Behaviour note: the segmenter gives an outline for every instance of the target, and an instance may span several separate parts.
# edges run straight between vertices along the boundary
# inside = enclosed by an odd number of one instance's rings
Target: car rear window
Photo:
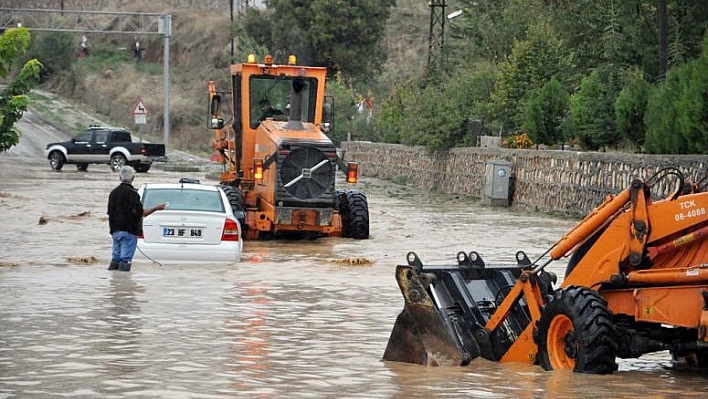
[[[200,211],[224,213],[225,212],[219,191],[196,190],[180,188],[175,188],[153,189],[147,188],[143,193],[143,206],[146,210],[162,203],[169,203],[167,210],[177,210]]]

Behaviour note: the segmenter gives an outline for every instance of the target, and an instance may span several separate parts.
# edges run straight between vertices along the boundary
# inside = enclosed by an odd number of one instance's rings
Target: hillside
[[[170,41],[170,147],[199,152],[210,152],[210,133],[204,126],[207,81],[215,80],[225,87],[230,56],[229,15],[212,10],[181,7],[171,10],[173,35]],[[145,49],[143,64],[137,65],[130,60],[115,64],[107,64],[87,58],[76,60],[72,73],[51,80],[43,84],[43,88],[85,104],[92,110],[115,124],[137,129],[130,113],[138,98],[143,98],[151,113],[147,124],[140,128],[149,137],[159,141],[163,134],[163,49],[162,40],[156,37],[128,37],[124,35],[97,35],[89,37],[91,48],[126,52],[137,39]],[[390,57],[380,80],[388,83],[407,77],[424,67],[427,54],[428,8],[427,2],[416,0],[399,0],[388,25],[386,38],[382,43]],[[160,12],[160,1],[147,2],[125,1],[104,2],[106,6],[121,6],[122,11],[133,10]],[[377,92],[377,88],[372,86],[371,91]],[[386,94],[376,93],[380,98]]]

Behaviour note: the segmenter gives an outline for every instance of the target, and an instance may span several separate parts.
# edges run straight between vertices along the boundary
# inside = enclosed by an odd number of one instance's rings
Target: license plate
[[[202,238],[202,229],[194,228],[173,228],[163,227],[163,237],[168,237],[191,238]]]

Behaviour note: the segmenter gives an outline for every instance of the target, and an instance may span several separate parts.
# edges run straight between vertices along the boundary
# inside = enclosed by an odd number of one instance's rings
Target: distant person
[[[142,59],[142,55],[143,49],[142,49],[140,44],[139,41],[136,40],[133,50],[135,59],[137,64],[141,63]]]
[[[108,209],[110,233],[112,237],[112,257],[108,270],[130,271],[134,254],[137,244],[137,236],[142,233],[142,219],[156,211],[165,209],[166,204],[160,204],[148,210],[144,210],[139,195],[132,185],[135,175],[135,170],[130,166],[122,166],[119,172],[121,184],[111,191],[108,201]]]
[[[282,111],[271,107],[271,105],[268,99],[264,99],[259,102],[259,104],[261,111],[261,116],[258,121],[263,121],[267,118],[271,118],[276,115],[282,115],[283,113]]]
[[[83,58],[88,55],[89,51],[88,40],[87,38],[84,34],[81,39],[80,48],[81,50],[80,57]]]

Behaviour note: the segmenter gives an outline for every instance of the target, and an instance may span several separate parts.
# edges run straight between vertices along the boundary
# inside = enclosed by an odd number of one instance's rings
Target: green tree
[[[385,100],[377,122],[383,141],[425,146],[431,151],[443,151],[452,147],[474,145],[476,137],[472,136],[469,127],[471,120],[484,120],[486,109],[494,83],[494,67],[488,63],[481,63],[474,65],[460,67],[445,76],[444,83],[431,83],[423,77],[418,81],[405,82],[396,87],[394,94]]]
[[[529,101],[526,111],[525,129],[529,134],[535,143],[551,145],[562,142],[564,138],[562,128],[565,117],[569,109],[569,93],[565,90],[557,79],[553,76],[541,89],[537,96],[536,96]]]
[[[342,141],[346,141],[348,132],[352,129],[352,120],[354,119],[356,111],[356,102],[354,96],[349,88],[339,79],[329,79],[327,86],[327,95],[333,97],[334,101],[334,117],[333,130],[330,137],[334,141],[335,145],[339,145]]]
[[[0,152],[6,151],[19,142],[20,134],[13,126],[21,118],[29,102],[27,94],[38,82],[42,65],[36,58],[26,62],[19,72],[0,93]],[[30,39],[29,29],[21,28],[10,28],[0,36],[0,78],[4,79],[9,77],[13,66],[20,56],[25,53],[29,45]]]
[[[616,128],[619,136],[624,140],[626,144],[636,149],[641,149],[644,144],[646,132],[646,125],[644,120],[647,107],[648,98],[651,86],[644,78],[643,74],[640,69],[635,69],[631,74],[629,81],[626,85],[619,93],[615,102],[615,108]]]
[[[340,72],[347,78],[371,79],[381,68],[387,56],[380,44],[384,34],[384,29],[395,0],[266,0],[267,9],[263,13],[271,25],[265,25],[270,32],[269,43],[261,43],[269,48],[277,55],[297,54],[302,63],[324,66],[328,68],[332,76]],[[257,40],[267,40],[260,35],[256,34],[257,26],[249,25],[248,32],[251,37]]]
[[[705,49],[702,56],[679,67],[670,69],[664,81],[650,93],[646,113],[647,128],[646,141],[646,151],[652,153],[685,154],[708,154],[708,99],[705,94],[708,90],[708,77],[705,72],[708,67],[708,37],[704,43]]]
[[[408,133],[404,127],[404,123],[409,116],[413,117],[413,106],[416,100],[415,94],[418,90],[416,81],[411,80],[402,82],[396,84],[382,103],[380,112],[376,124],[381,132],[381,139],[383,142],[399,144],[403,142],[403,138]]]
[[[580,86],[580,90],[571,97],[570,104],[572,127],[574,134],[584,149],[593,150],[603,149],[616,143],[617,139],[614,126],[614,99],[607,85],[607,74],[599,70],[595,70],[588,76],[583,79]]]
[[[65,32],[56,32],[46,33],[47,32],[38,34],[32,38],[27,54],[30,58],[34,58],[40,61],[43,66],[40,78],[45,79],[49,76],[64,71],[69,71],[77,56],[79,46],[74,41],[71,35]]]
[[[515,130],[523,126],[526,103],[531,95],[539,90],[543,84],[555,76],[562,82],[567,81],[570,69],[570,59],[564,56],[565,52],[563,41],[557,38],[548,24],[529,28],[527,40],[516,42],[506,62],[502,63],[499,68],[499,73],[492,99],[492,105],[494,116]]]

